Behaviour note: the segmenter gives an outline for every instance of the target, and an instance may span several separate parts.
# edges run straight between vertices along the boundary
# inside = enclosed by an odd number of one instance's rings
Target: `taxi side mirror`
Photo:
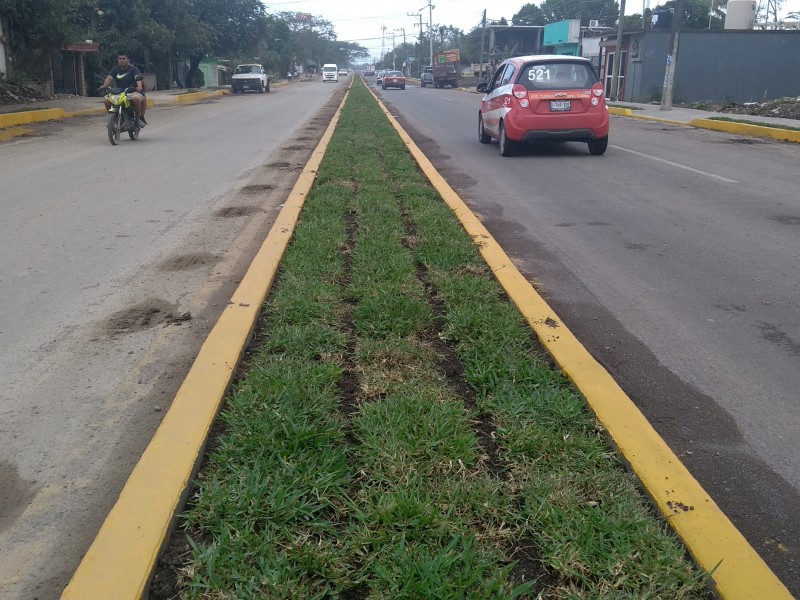
[[[488,88],[488,84],[486,82],[482,82],[478,84],[476,88],[477,92],[484,93],[486,92]]]

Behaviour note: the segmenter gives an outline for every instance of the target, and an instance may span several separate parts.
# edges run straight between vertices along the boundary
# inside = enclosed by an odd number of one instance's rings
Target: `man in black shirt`
[[[141,75],[140,71],[130,63],[128,56],[125,52],[121,51],[118,53],[117,64],[108,74],[101,88],[112,87],[124,89],[130,87],[135,87],[137,91],[129,95],[132,106],[140,127],[144,127],[147,123],[144,119],[147,104],[143,89],[143,81],[137,81],[135,77]],[[106,111],[110,109],[111,105],[109,101],[105,100]]]

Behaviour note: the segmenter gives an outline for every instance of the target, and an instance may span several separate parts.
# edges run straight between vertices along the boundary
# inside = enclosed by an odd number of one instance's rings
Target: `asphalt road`
[[[157,107],[147,112],[149,125],[136,143],[124,138],[116,148],[108,144],[103,115],[35,126],[35,136],[0,144],[0,382],[0,599],[57,599],[112,505],[142,450],[146,447],[206,335],[227,302],[342,97],[347,85],[327,86],[317,81],[272,88],[272,93],[238,95],[199,105]]]
[[[800,597],[800,389],[800,200],[797,190],[798,145],[624,118],[613,118],[608,152],[602,157],[591,157],[585,144],[557,144],[525,149],[515,158],[500,158],[496,143],[482,145],[477,142],[478,94],[408,86],[406,90],[377,91],[409,133],[580,339],[611,372],[697,478],[796,596]]]

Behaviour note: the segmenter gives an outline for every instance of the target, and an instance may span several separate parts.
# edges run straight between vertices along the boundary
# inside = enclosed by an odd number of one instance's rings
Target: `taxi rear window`
[[[589,63],[561,62],[536,63],[527,65],[523,68],[517,81],[529,90],[550,90],[557,89],[561,90],[584,89],[591,88],[598,80],[596,74]]]

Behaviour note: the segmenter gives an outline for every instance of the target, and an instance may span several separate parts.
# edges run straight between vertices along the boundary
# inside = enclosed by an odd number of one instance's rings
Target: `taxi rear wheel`
[[[480,143],[485,144],[490,143],[491,138],[485,131],[481,113],[479,113],[478,126],[478,138]]]
[[[499,128],[499,136],[498,140],[500,152],[501,156],[505,157],[509,157],[514,155],[515,146],[516,144],[507,138],[505,127],[503,122],[501,121]]]
[[[591,155],[600,155],[604,154],[607,148],[608,144],[608,136],[592,140],[589,140],[588,143],[589,150]]]

